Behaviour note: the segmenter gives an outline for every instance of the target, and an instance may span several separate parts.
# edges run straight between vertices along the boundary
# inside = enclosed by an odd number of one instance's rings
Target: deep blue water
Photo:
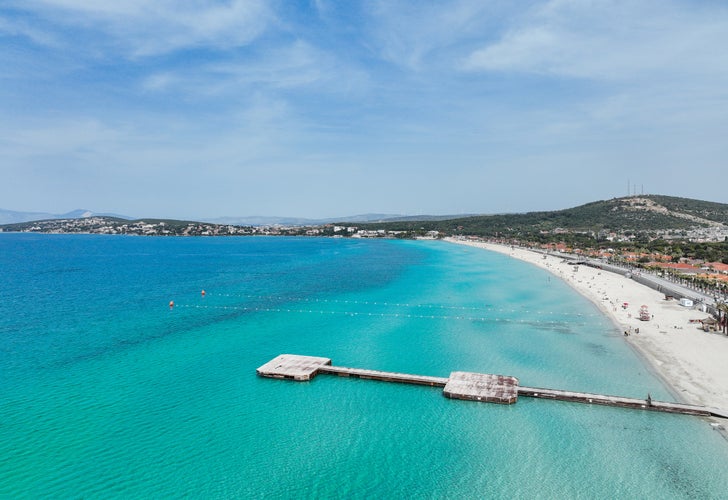
[[[498,254],[443,243],[290,238],[165,238],[0,234],[0,497],[57,497],[420,498],[538,497],[543,498],[728,498],[728,445],[703,419],[522,398],[512,407],[446,400],[439,389],[321,376],[308,384],[257,378],[254,369],[283,352],[331,357],[337,365],[442,376],[458,370],[514,375],[525,385],[672,399],[665,387],[646,369],[611,324],[588,301],[544,271]]]

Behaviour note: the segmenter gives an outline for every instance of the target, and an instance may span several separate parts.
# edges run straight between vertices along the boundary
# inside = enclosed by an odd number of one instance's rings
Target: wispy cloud
[[[73,207],[81,200],[99,206],[108,206],[108,201],[123,192],[127,198],[138,198],[140,203],[147,203],[169,189],[181,194],[196,189],[202,198],[221,191],[232,206],[238,202],[237,190],[244,185],[281,183],[295,172],[292,167],[278,168],[279,163],[289,163],[285,159],[301,131],[284,102],[259,99],[249,106],[215,123],[188,121],[172,122],[168,116],[151,113],[142,116],[137,113],[132,121],[108,120],[96,117],[51,117],[40,123],[23,120],[13,125],[0,123],[0,162],[4,176],[13,180],[14,189],[22,191],[27,203],[45,206],[45,198]],[[168,199],[164,208],[155,208],[156,213],[173,216],[190,210],[189,198],[185,195],[175,200]],[[6,201],[15,197],[7,192]]]
[[[583,144],[606,159],[618,156],[617,165],[657,173],[667,165],[677,174],[680,165],[695,162],[715,168],[705,150],[715,154],[719,134],[728,133],[725,111],[728,107],[728,57],[724,48],[728,46],[728,8],[716,2],[637,2],[553,0],[532,7],[513,18],[499,38],[483,43],[463,56],[459,67],[465,74],[484,79],[504,77],[514,82],[529,82],[530,99],[537,95],[544,97],[513,115],[522,117],[523,127],[531,128],[532,138],[542,144],[570,148]],[[538,119],[538,107],[543,110],[544,119]]]
[[[547,4],[530,9],[496,41],[488,43],[473,51],[464,60],[462,68],[475,71],[516,72],[611,81],[635,80],[643,77],[720,74],[728,77],[728,58],[724,48],[728,46],[728,9],[714,4],[709,8],[691,4],[667,2],[633,2],[553,0]]]
[[[146,56],[162,54],[184,48],[197,47],[229,48],[248,44],[263,32],[274,19],[268,3],[261,0],[234,0],[224,3],[209,1],[196,2],[190,1],[159,0],[152,2],[137,0],[118,1],[78,0],[28,0],[21,2],[11,0],[11,5],[19,11],[55,25],[56,31],[53,36],[71,38],[80,30],[103,35],[99,42],[118,49],[131,56]],[[58,26],[64,26],[68,31],[59,31]]]
[[[348,95],[365,93],[369,82],[368,74],[356,66],[302,40],[296,40],[258,51],[254,50],[241,54],[230,54],[214,62],[203,62],[193,67],[168,69],[145,76],[141,83],[142,89],[152,92],[179,92],[183,94],[205,98],[231,97],[237,101],[247,95],[264,94],[272,96],[288,92],[313,92],[321,98],[344,94]]]
[[[446,52],[450,57],[453,49],[475,37],[486,38],[493,35],[500,18],[507,9],[501,1],[459,0],[431,3],[381,0],[369,4],[370,23],[369,28],[374,46],[381,58],[409,69],[419,69],[433,65],[433,60],[442,57],[441,52]]]
[[[288,45],[267,50],[251,61],[238,61],[232,60],[207,66],[206,70],[226,80],[230,80],[236,84],[257,85],[278,88],[290,88],[310,85],[327,79],[333,75],[334,64],[327,55],[304,41],[297,40]]]
[[[54,46],[58,45],[58,41],[56,37],[47,31],[33,25],[22,19],[16,19],[10,20],[0,16],[0,36],[25,37],[36,44],[44,46]]]

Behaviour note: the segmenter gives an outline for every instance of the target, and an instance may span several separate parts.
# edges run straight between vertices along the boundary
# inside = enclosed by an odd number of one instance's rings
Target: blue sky
[[[362,213],[427,214],[516,212],[559,209],[626,194],[628,181],[644,192],[728,202],[728,4],[721,1],[602,1],[598,0],[508,1],[393,1],[116,0],[3,0],[0,10],[0,209],[57,212],[80,208],[131,215],[185,218],[254,215],[332,217]]]

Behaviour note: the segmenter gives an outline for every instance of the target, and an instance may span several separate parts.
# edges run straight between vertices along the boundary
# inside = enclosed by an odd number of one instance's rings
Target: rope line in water
[[[399,303],[391,302],[348,300],[326,299],[315,299],[267,295],[237,294],[208,294],[207,297],[244,298],[264,300],[279,300],[293,302],[357,305],[362,305],[392,307],[399,307],[433,309],[467,311],[490,311],[504,313],[513,313],[537,315],[555,315],[562,316],[591,317],[599,316],[596,314],[589,314],[564,312],[542,311],[535,311],[520,309],[512,309],[500,308],[493,306],[477,307],[424,304]]]
[[[386,313],[351,311],[340,311],[305,309],[277,308],[257,307],[231,306],[197,305],[193,304],[176,304],[175,308],[224,310],[250,312],[304,313],[308,314],[333,315],[371,317],[403,318],[422,319],[455,320],[490,322],[519,323],[537,323],[547,325],[557,325],[561,323],[551,321],[543,321],[535,319],[517,319],[468,316],[438,315],[411,314],[397,313]]]

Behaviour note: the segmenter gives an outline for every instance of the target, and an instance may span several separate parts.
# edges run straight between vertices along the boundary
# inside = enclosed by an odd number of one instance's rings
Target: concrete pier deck
[[[520,386],[517,378],[511,376],[484,374],[468,372],[452,372],[448,378],[332,366],[330,358],[282,354],[257,369],[257,375],[264,377],[304,381],[311,380],[318,374],[327,374],[390,382],[443,387],[443,395],[449,398],[506,404],[516,403],[519,396],[636,409],[701,416],[711,416],[728,419],[728,411],[722,409],[678,403],[551,389]]]
[[[331,359],[320,357],[305,356],[285,354],[281,354],[272,360],[257,369],[258,375],[266,377],[290,379],[301,381],[311,380],[319,371],[322,366],[331,365]]]
[[[453,399],[462,399],[497,403],[502,404],[512,404],[516,402],[518,397],[518,379],[510,376],[496,375],[467,372],[452,372],[443,392],[446,397]]]

